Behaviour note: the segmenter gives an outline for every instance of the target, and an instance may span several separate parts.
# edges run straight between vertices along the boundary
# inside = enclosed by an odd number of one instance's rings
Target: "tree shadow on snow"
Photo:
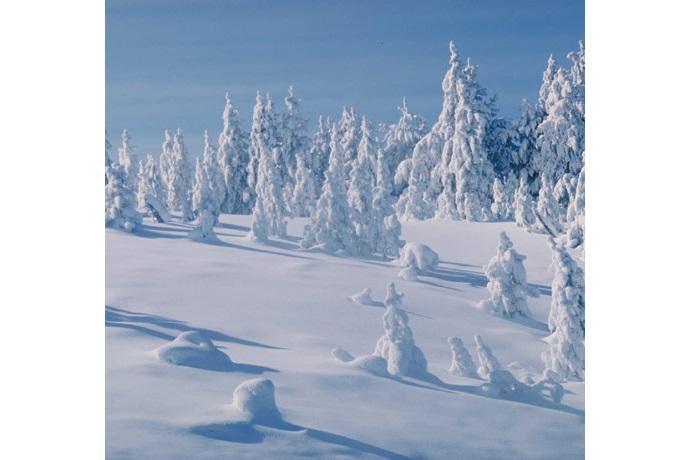
[[[241,422],[217,423],[193,427],[189,429],[192,433],[216,440],[230,442],[249,444],[262,442],[266,435],[276,431],[299,434],[318,441],[354,450],[360,453],[378,456],[382,458],[393,460],[412,460],[410,457],[351,438],[330,432],[297,425],[281,420],[277,420],[269,423],[257,423]]]
[[[153,336],[159,338],[170,340],[174,339],[177,334],[188,331],[197,331],[202,332],[209,340],[228,342],[246,346],[250,346],[271,349],[286,349],[258,342],[231,336],[218,331],[190,326],[186,322],[172,319],[161,316],[134,312],[106,305],[105,312],[106,327],[121,327],[139,331]],[[156,326],[178,332],[173,336],[141,325],[143,324]]]
[[[461,269],[444,268],[440,266],[422,273],[425,276],[435,278],[445,281],[456,283],[468,284],[474,287],[485,287],[487,284],[487,279],[484,274],[472,271]]]

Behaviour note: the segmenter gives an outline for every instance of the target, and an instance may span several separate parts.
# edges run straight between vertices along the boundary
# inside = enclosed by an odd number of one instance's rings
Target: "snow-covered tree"
[[[484,139],[484,148],[487,152],[487,156],[493,167],[494,172],[499,178],[504,178],[510,173],[516,171],[517,152],[518,146],[517,141],[518,135],[512,120],[499,116],[498,111],[497,96],[495,95],[488,100],[489,116],[486,132]]]
[[[350,214],[347,202],[347,191],[344,172],[344,162],[341,145],[338,139],[338,132],[334,124],[331,128],[329,167],[326,173],[323,187],[310,222],[304,229],[304,236],[301,243],[302,247],[307,248],[318,245],[328,252],[352,252],[355,238],[354,231],[350,218]]]
[[[417,377],[424,376],[427,372],[427,361],[422,351],[415,344],[412,331],[408,325],[409,319],[405,312],[393,304],[389,304],[383,316],[384,335],[378,339],[373,355],[384,357],[387,362],[387,369],[390,374],[396,376],[406,376]]]
[[[279,134],[279,124],[274,109],[272,99],[268,93],[264,99],[257,91],[256,101],[253,113],[252,125],[250,135],[250,157],[248,169],[247,185],[251,196],[249,202],[253,205],[257,190],[260,165],[259,165],[261,157],[264,151],[268,153],[269,157],[273,155],[273,150],[278,148],[278,162],[274,164],[276,168],[275,175],[283,180],[283,172],[278,166],[284,159],[281,149],[281,143]]]
[[[126,129],[124,129],[121,136],[121,144],[118,150],[118,163],[124,168],[124,172],[129,185],[132,189],[136,189],[137,182],[138,166],[139,162],[138,157],[135,152],[135,148],[131,142],[131,137]]]
[[[538,294],[536,290],[528,285],[526,270],[524,263],[526,256],[520,254],[513,248],[513,244],[505,232],[500,232],[499,237],[499,243],[497,253],[484,268],[484,272],[488,280],[487,288],[490,294],[490,299],[484,300],[479,303],[480,308],[491,313],[508,317],[513,317],[517,315],[530,318],[531,313],[527,304],[527,296],[536,297]]]
[[[166,202],[166,190],[158,169],[158,164],[154,156],[150,154],[146,156],[146,161],[140,161],[138,180],[137,195],[138,209],[143,210],[157,221],[164,221],[168,218],[164,203]]]
[[[193,188],[192,199],[193,212],[196,217],[195,227],[190,234],[191,238],[208,239],[215,239],[216,237],[213,228],[218,222],[218,216],[220,212],[220,203],[217,192],[213,188],[214,170],[211,169],[206,161],[210,155],[204,155],[203,159],[196,157],[195,180]],[[208,145],[208,136],[206,136],[206,141]],[[215,165],[215,162],[210,164]]]
[[[387,288],[386,295],[384,299],[384,306],[393,306],[397,307],[402,305],[402,301],[404,294],[397,291],[393,282],[388,282]]]
[[[217,160],[224,186],[218,193],[222,192],[221,211],[233,214],[248,214],[251,210],[251,201],[253,194],[248,188],[248,167],[250,162],[246,134],[241,130],[238,112],[232,103],[230,94],[226,93],[225,98],[226,102],[223,113],[223,127],[218,139]]]
[[[486,345],[481,336],[478,334],[474,336],[476,347],[476,351],[479,363],[477,369],[477,373],[481,378],[488,379],[490,378],[490,374],[494,372],[503,370],[504,368],[493,354],[492,350]]]
[[[357,157],[352,161],[349,185],[347,194],[351,220],[354,230],[356,241],[356,249],[359,254],[366,255],[371,254],[375,228],[370,224],[374,212],[372,208],[373,190],[376,184],[376,148],[371,130],[364,116],[361,123],[361,139],[357,148]]]
[[[527,181],[527,189],[531,195],[537,193],[539,186],[539,171],[535,162],[538,149],[537,144],[537,129],[543,118],[543,112],[535,105],[531,103],[526,99],[523,99],[519,117],[514,122],[514,139],[515,147],[513,159],[513,171],[516,176],[525,176]]]
[[[493,201],[491,206],[491,210],[495,218],[499,220],[512,220],[514,217],[514,199],[518,183],[516,176],[511,172],[503,181],[497,177],[494,179],[493,188]]]
[[[325,173],[328,168],[329,157],[330,153],[330,133],[333,123],[330,119],[320,116],[318,122],[318,127],[312,139],[307,157],[307,161],[308,169],[312,172],[315,188],[319,192],[323,185]]]
[[[426,121],[421,117],[410,112],[407,106],[406,98],[403,99],[402,107],[397,108],[401,114],[397,123],[391,126],[384,136],[383,147],[384,156],[388,163],[387,167],[391,171],[397,171],[398,166],[404,161],[410,160],[415,146],[420,139],[426,134],[427,130]],[[407,176],[404,180],[406,187],[407,181]]]
[[[354,161],[357,157],[358,151],[358,146],[361,138],[360,121],[353,107],[344,107],[341,116],[338,127],[340,141],[344,163],[346,180],[349,181],[351,169]]]
[[[550,86],[545,102],[545,116],[537,131],[538,137],[537,141],[538,151],[535,157],[535,164],[542,177],[554,183],[566,173],[577,174],[582,167],[584,147],[584,119],[577,93],[568,73],[563,69],[558,69]]]
[[[305,153],[301,152],[297,154],[297,160],[294,181],[295,181],[293,193],[291,199],[291,204],[290,208],[293,215],[299,217],[308,217],[314,212],[317,196],[314,181],[314,174],[309,168],[305,159]]]
[[[370,220],[370,225],[372,229],[372,239],[371,247],[374,253],[380,254],[384,257],[397,258],[404,243],[401,239],[401,226],[396,214],[394,207],[394,200],[391,193],[390,178],[390,173],[388,169],[388,163],[383,152],[380,148],[377,153],[376,164],[376,184],[373,191],[372,208],[372,214]]]
[[[405,219],[426,219],[432,217],[436,211],[436,205],[437,197],[441,189],[441,181],[445,174],[452,150],[452,138],[455,128],[455,113],[458,100],[457,93],[457,83],[460,78],[461,66],[456,45],[451,41],[449,45],[450,53],[449,68],[442,81],[443,101],[442,108],[437,121],[433,126],[430,132],[423,136],[415,146],[410,160],[412,165],[406,165],[409,170],[408,185],[397,202],[396,208],[400,216]]]
[[[169,159],[168,170],[167,195],[168,207],[172,210],[181,211],[183,220],[190,221],[194,218],[191,205],[191,171],[187,151],[184,142],[182,133],[179,128],[173,139],[171,155]]]
[[[107,184],[105,186],[105,226],[132,232],[136,227],[142,223],[142,218],[137,209],[137,202],[136,197],[128,181],[126,171],[124,166],[120,164],[115,164],[106,167]]]
[[[548,227],[548,230],[537,218],[537,223],[534,228],[543,232],[550,233],[550,232],[559,233],[560,229],[559,217],[560,215],[558,203],[555,196],[553,184],[543,175],[537,201],[536,210],[541,218]]]
[[[530,229],[536,223],[535,210],[535,204],[529,189],[528,180],[526,174],[523,174],[520,178],[519,186],[515,193],[515,220],[518,226]]]
[[[460,338],[456,336],[448,337],[448,341],[452,355],[450,368],[448,370],[451,374],[466,377],[477,378],[477,366]]]
[[[484,221],[492,219],[491,207],[494,172],[485,147],[486,130],[490,118],[491,110],[486,100],[486,91],[476,80],[476,67],[468,59],[457,82],[457,104],[455,114],[455,128],[452,140],[452,152],[447,172],[443,181],[443,190],[438,200],[437,215],[441,217],[456,217],[473,221]],[[451,192],[454,196],[451,201]]]
[[[584,274],[582,270],[562,246],[549,239],[549,245],[552,251],[555,274],[552,284],[552,298],[548,321],[549,328],[552,334],[544,340],[549,344],[548,350],[542,354],[542,359],[545,365],[545,369],[562,380],[584,380],[585,364],[585,301]]]
[[[309,148],[309,139],[307,135],[307,122],[302,116],[300,112],[301,99],[297,98],[294,93],[294,87],[289,85],[288,94],[284,100],[286,109],[285,113],[283,116],[281,129],[282,149],[282,163],[278,165],[282,172],[284,183],[286,197],[291,197],[294,193],[293,189],[296,181],[297,164],[297,160],[300,156],[306,158]]]
[[[584,243],[585,233],[585,168],[583,167],[578,176],[576,188],[574,196],[569,205],[567,212],[567,219],[568,225],[566,233],[566,240],[568,245],[573,248],[579,246]]]
[[[159,158],[159,168],[162,180],[166,191],[166,196],[172,179],[171,167],[173,154],[173,148],[174,142],[172,133],[167,128],[164,132],[164,140],[161,147],[161,152]],[[166,200],[167,202],[167,195]]]
[[[277,164],[281,161],[281,151],[279,147],[274,147],[271,151],[262,149],[259,164],[254,207],[252,214],[251,228],[248,237],[255,240],[262,241],[266,240],[268,236],[284,237],[287,232],[287,211],[284,200],[282,176]]]

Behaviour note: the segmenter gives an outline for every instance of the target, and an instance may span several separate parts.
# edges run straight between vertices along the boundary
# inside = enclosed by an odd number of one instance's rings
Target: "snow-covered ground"
[[[222,216],[216,231],[221,241],[212,245],[189,240],[189,224],[146,224],[133,235],[106,228],[106,452],[109,459],[298,458],[563,459],[584,458],[584,383],[569,383],[561,404],[510,401],[481,395],[476,389],[485,381],[454,376],[447,371],[451,358],[447,337],[459,336],[476,360],[473,336],[479,333],[501,363],[518,377],[541,373],[552,274],[549,270],[551,256],[544,235],[530,234],[510,223],[472,223],[457,221],[403,222],[403,239],[427,244],[440,256],[440,265],[411,282],[397,278],[400,268],[390,261],[341,257],[298,249],[304,218],[291,221],[287,239],[259,245],[245,239],[250,216]],[[390,280],[404,296],[403,303],[416,344],[427,357],[429,372],[438,378],[423,380],[377,376],[333,358],[330,351],[338,346],[357,356],[371,354],[382,331],[383,300]],[[528,302],[536,320],[514,321],[490,315],[476,308],[476,303],[489,297],[482,268],[496,252],[498,233],[505,229],[520,253],[525,254],[528,279],[543,295]],[[271,379],[282,423],[240,423],[232,406],[234,389],[241,383],[258,377]],[[232,362],[193,360],[191,367],[163,362],[155,351],[185,331],[202,331]],[[361,305],[348,298],[370,286],[374,305]]]

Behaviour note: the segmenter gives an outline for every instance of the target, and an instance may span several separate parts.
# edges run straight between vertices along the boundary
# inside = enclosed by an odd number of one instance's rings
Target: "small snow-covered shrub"
[[[400,376],[424,376],[427,372],[427,362],[423,353],[415,344],[412,332],[408,324],[408,318],[406,313],[393,304],[387,306],[383,318],[384,334],[377,342],[374,355],[380,356],[386,359],[388,372],[393,375]]]
[[[437,253],[433,251],[430,247],[424,244],[415,242],[410,242],[405,244],[400,253],[400,257],[397,261],[398,265],[403,268],[399,274],[400,277],[407,280],[415,280],[418,274],[422,274],[437,267],[439,263],[439,257]]]
[[[448,338],[448,341],[452,354],[451,364],[448,370],[451,374],[460,376],[477,378],[476,365],[468,351],[459,337],[455,336]]]
[[[363,305],[374,305],[375,303],[371,296],[371,288],[366,288],[358,293],[348,298],[356,303]]]
[[[503,367],[494,355],[492,351],[484,342],[481,336],[478,334],[474,337],[476,345],[476,348],[479,364],[477,368],[477,374],[484,379],[489,379],[490,373],[499,370],[503,370]]]
[[[172,364],[206,369],[219,370],[223,370],[228,368],[233,364],[228,356],[217,348],[204,334],[198,331],[187,331],[180,334],[172,341],[154,350],[157,356],[163,361]]]
[[[260,423],[270,423],[283,420],[277,407],[275,399],[275,388],[273,383],[270,379],[260,378],[244,381],[233,391],[233,407],[243,414],[249,417],[251,422]]]
[[[479,308],[494,314],[510,317],[518,315],[530,318],[531,314],[527,304],[527,296],[538,297],[538,292],[527,284],[526,271],[524,264],[525,257],[512,248],[513,244],[505,232],[500,232],[499,237],[499,243],[497,253],[489,262],[483,270],[488,279],[487,287],[492,298],[479,302]]]
[[[401,306],[404,295],[405,294],[397,292],[395,286],[393,282],[389,282],[387,286],[387,291],[386,296],[384,300],[384,306],[395,306]]]

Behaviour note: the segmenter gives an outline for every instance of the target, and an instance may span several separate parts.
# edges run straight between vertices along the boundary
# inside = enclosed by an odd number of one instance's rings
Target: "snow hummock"
[[[430,247],[424,244],[416,242],[408,242],[402,249],[397,263],[402,269],[398,275],[402,278],[411,281],[416,280],[418,274],[422,274],[437,267],[439,263],[439,257],[437,253],[433,251]]]
[[[157,348],[154,351],[161,360],[172,364],[206,369],[219,370],[226,369],[232,365],[232,362],[228,356],[217,348],[201,331],[187,331],[180,334],[172,341]]]
[[[238,411],[249,418],[250,422],[261,423],[273,423],[281,421],[282,417],[277,407],[275,399],[275,387],[271,379],[261,378],[243,381],[233,392],[233,407]]]

